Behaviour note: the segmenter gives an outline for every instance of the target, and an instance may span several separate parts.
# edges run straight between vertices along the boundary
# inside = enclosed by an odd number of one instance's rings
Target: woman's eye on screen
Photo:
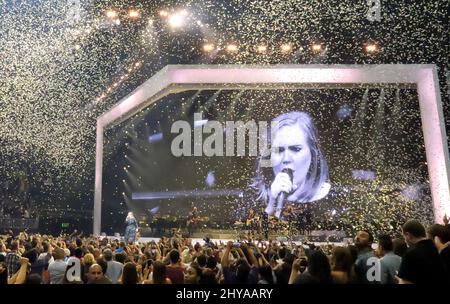
[[[302,148],[301,146],[290,146],[289,149],[290,151],[295,152],[299,152],[303,149]]]

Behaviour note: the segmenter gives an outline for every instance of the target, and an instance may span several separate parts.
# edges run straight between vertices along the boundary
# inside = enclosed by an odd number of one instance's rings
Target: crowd
[[[392,238],[388,235],[378,235],[375,242],[373,235],[368,231],[358,231],[353,243],[316,245],[312,243],[294,244],[268,240],[215,242],[207,238],[202,242],[193,242],[176,234],[169,238],[163,237],[157,241],[126,243],[122,240],[103,237],[73,235],[61,235],[57,237],[22,232],[16,237],[11,232],[3,234],[0,241],[0,284],[231,284],[342,284],[357,283],[361,284],[438,283],[450,282],[450,225],[435,224],[426,228],[417,220],[411,220],[402,225],[402,238]]]

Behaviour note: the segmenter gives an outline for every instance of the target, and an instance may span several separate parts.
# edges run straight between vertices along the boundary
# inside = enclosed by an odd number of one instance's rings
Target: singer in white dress
[[[331,187],[327,162],[320,148],[317,130],[310,115],[305,112],[289,112],[276,117],[272,122],[271,128],[268,133],[266,147],[271,151],[263,150],[259,158],[255,176],[252,185],[258,192],[258,199],[263,200],[267,203],[266,212],[279,218],[285,202],[294,203],[311,203],[326,197]]]

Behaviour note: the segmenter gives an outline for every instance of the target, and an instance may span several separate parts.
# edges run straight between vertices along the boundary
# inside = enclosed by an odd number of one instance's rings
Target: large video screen
[[[394,232],[406,219],[415,218],[427,222],[433,221],[432,207],[417,91],[410,89],[386,88],[360,89],[342,89],[255,90],[212,90],[190,91],[169,95],[123,123],[108,130],[105,135],[105,155],[103,175],[102,230],[111,233],[123,231],[125,215],[132,210],[143,224],[158,218],[170,219],[181,227],[192,209],[196,207],[203,225],[208,228],[235,229],[235,222],[244,222],[251,208],[281,221],[286,218],[286,209],[301,222],[304,215],[301,210],[308,208],[308,220],[312,230],[333,230],[351,232],[364,228],[380,232]]]

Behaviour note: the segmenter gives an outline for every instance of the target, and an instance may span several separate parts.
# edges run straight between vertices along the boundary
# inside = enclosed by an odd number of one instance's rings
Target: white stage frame
[[[320,88],[341,88],[350,87],[363,88],[368,87],[379,88],[388,87],[417,88],[423,130],[435,221],[442,224],[444,214],[450,215],[450,190],[449,179],[450,175],[449,154],[446,138],[446,133],[437,73],[435,64],[389,64],[387,65],[168,65],[149,79],[97,119],[96,162],[93,233],[99,236],[101,227],[101,208],[103,153],[103,135],[105,129],[124,121],[163,97],[170,94],[190,90],[221,89],[265,89]]]

